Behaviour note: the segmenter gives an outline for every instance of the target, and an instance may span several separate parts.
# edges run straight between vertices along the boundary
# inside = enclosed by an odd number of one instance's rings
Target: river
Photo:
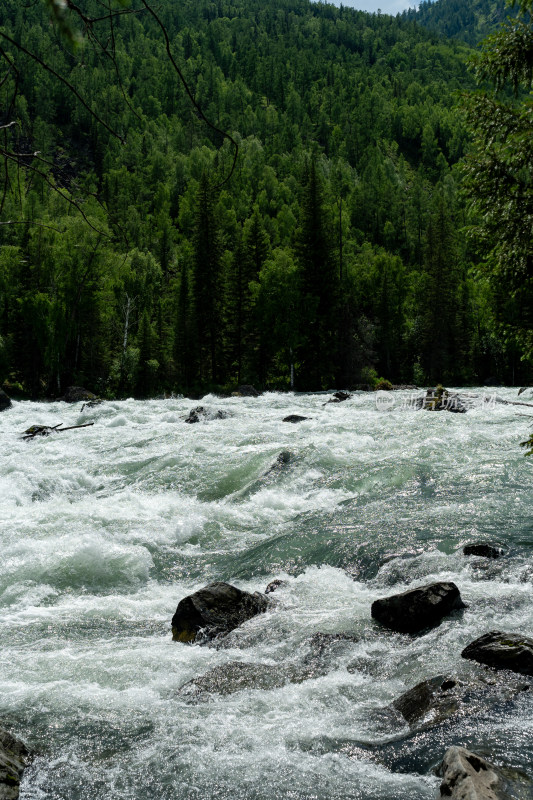
[[[528,408],[475,400],[467,414],[415,412],[408,391],[389,394],[357,393],[345,403],[324,405],[328,395],[266,394],[259,398],[204,398],[201,404],[228,412],[228,417],[187,425],[183,420],[196,402],[185,399],[109,402],[81,412],[81,404],[19,402],[0,416],[2,459],[0,466],[0,724],[22,737],[38,755],[22,779],[21,800],[215,800],[434,800],[440,782],[433,772],[449,744],[460,743],[533,774],[533,701],[530,694],[415,735],[391,727],[383,708],[414,683],[438,674],[463,675],[482,668],[459,657],[463,646],[481,634],[495,629],[533,634],[532,467],[519,445],[529,431]],[[259,592],[276,577],[284,580],[267,612],[247,622],[215,647],[172,643],[169,623],[180,598],[217,579]],[[370,605],[376,598],[435,580],[454,580],[469,608],[421,637],[384,632],[370,618]],[[190,680],[235,661],[263,665],[265,682],[231,691],[231,670],[225,691],[196,693],[182,689]],[[507,549],[498,561],[463,556],[462,544],[476,540],[497,541]],[[73,425],[94,422],[94,426],[23,442],[20,435],[30,424]],[[352,636],[317,647],[316,633],[342,633]],[[310,418],[298,425],[281,422],[293,412]],[[516,400],[516,389],[496,389],[498,396]],[[282,451],[291,451],[289,463],[276,462]]]

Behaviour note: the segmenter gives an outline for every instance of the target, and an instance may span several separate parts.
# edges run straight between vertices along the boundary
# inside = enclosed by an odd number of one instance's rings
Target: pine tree
[[[244,264],[245,268],[244,283],[244,351],[243,356],[244,368],[246,372],[245,381],[257,382],[262,386],[266,385],[267,378],[266,355],[268,348],[265,339],[271,335],[271,331],[266,331],[261,321],[263,316],[261,310],[257,308],[252,298],[251,288],[252,282],[259,283],[262,269],[269,255],[270,243],[257,208],[250,219],[244,226]]]
[[[453,380],[457,375],[457,363],[456,358],[460,341],[460,328],[459,307],[461,276],[461,271],[455,226],[451,210],[441,190],[437,196],[430,214],[426,234],[426,246],[424,255],[422,293],[420,297],[420,351],[422,365],[430,381],[441,382]]]
[[[310,163],[301,206],[301,219],[296,250],[300,274],[300,335],[299,360],[301,364],[298,381],[301,388],[318,389],[332,385],[337,371],[337,343],[338,275],[323,196],[323,190],[314,159]]]
[[[145,309],[141,317],[137,339],[138,343],[139,356],[137,376],[135,387],[135,396],[139,398],[146,398],[150,396],[153,389],[154,377],[154,373],[157,368],[157,363],[152,359],[153,351],[153,333],[148,311]]]
[[[173,349],[173,354],[177,386],[187,393],[192,387],[197,368],[197,357],[193,332],[193,323],[190,296],[189,271],[185,258],[181,265],[179,291],[178,289],[176,322]]]
[[[194,235],[194,251],[193,255],[194,275],[193,294],[199,364],[199,377],[203,380],[209,380],[216,384],[222,377],[223,334],[222,327],[221,246],[220,236],[215,215],[212,186],[205,172],[200,179],[196,201],[196,221]]]

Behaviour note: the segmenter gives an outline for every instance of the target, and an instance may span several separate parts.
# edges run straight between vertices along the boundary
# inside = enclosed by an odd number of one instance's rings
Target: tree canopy
[[[377,15],[300,0],[162,0],[153,8],[147,0],[65,3],[49,0],[22,9],[17,0],[4,0],[0,14],[0,184],[0,378],[8,388],[33,396],[58,395],[71,383],[81,383],[107,396],[231,388],[244,381],[266,388],[289,388],[293,368],[297,389],[374,382],[380,374],[395,382],[530,380],[526,336],[509,336],[502,326],[502,313],[513,319],[520,302],[518,280],[515,297],[503,294],[485,253],[463,234],[467,219],[459,165],[474,132],[472,118],[464,122],[456,108],[456,94],[475,83],[466,65],[468,46],[440,39],[408,18]],[[506,95],[500,104],[510,103],[517,138],[525,134],[519,103]]]

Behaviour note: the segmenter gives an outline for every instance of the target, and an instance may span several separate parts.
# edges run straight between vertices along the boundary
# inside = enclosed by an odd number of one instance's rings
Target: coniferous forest
[[[472,45],[423,28],[416,13],[393,17],[303,0],[179,0],[68,3],[2,1],[0,22],[0,384],[23,397],[55,397],[75,383],[108,397],[147,397],[173,392],[229,391],[246,382],[263,389],[290,389],[292,365],[296,390],[375,384],[379,377],[397,384],[531,382],[531,225],[527,221],[532,194],[530,162],[480,164],[499,134],[494,130],[482,144],[483,108],[494,78],[501,99],[493,101],[491,118],[526,148],[526,113],[520,114],[531,72],[471,64]],[[483,200],[492,203],[496,186],[503,190],[492,221]],[[502,228],[517,241],[497,240]],[[505,256],[518,252],[510,273]]]

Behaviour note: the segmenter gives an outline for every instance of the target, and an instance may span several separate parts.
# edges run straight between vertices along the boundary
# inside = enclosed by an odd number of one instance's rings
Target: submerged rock
[[[257,592],[252,594],[224,582],[217,582],[207,586],[191,595],[181,600],[172,619],[172,632],[174,641],[185,642],[194,642],[201,630],[203,639],[210,639],[220,634],[229,632],[254,616],[265,611],[269,603],[268,599],[263,595]]]
[[[265,590],[265,594],[268,594],[274,592],[282,586],[286,585],[286,581],[279,579],[275,579],[270,582],[267,586]]]
[[[296,423],[309,419],[308,417],[302,416],[295,414],[291,414],[293,415],[289,415],[282,420],[283,422]]]
[[[76,386],[72,386],[67,388],[67,389],[61,400],[68,403],[74,403],[82,401],[94,401],[98,400],[97,396],[93,393],[82,387]]]
[[[180,688],[180,694],[197,698],[204,694],[211,694],[228,695],[239,691],[253,689],[267,690],[280,687],[289,682],[290,676],[282,674],[278,666],[240,662],[231,662],[217,666],[201,676],[193,679]]]
[[[455,610],[465,608],[459,590],[455,584],[442,582],[428,585],[399,594],[376,600],[371,606],[371,616],[386,627],[398,632],[407,633],[416,633],[439,624],[443,617]]]
[[[430,411],[440,411],[445,410],[454,413],[466,413],[467,409],[457,394],[451,393],[441,385],[437,387],[428,389],[424,398],[419,398],[417,402],[417,408]]]
[[[199,406],[190,411],[188,416],[185,420],[185,422],[191,424],[200,422],[200,420],[206,420],[225,419],[229,416],[227,412],[220,410],[214,410],[203,406]]]
[[[442,779],[439,797],[449,800],[514,800],[530,798],[532,785],[528,777],[513,770],[496,766],[481,756],[460,746],[453,746],[447,750],[438,772]]]
[[[411,727],[424,728],[442,723],[458,713],[464,716],[486,711],[491,707],[511,700],[524,691],[529,690],[529,684],[512,677],[504,682],[497,681],[491,675],[473,676],[466,679],[460,679],[456,677],[446,677],[441,675],[421,682],[405,692],[392,702],[392,708],[399,713]]]
[[[392,702],[392,707],[401,714],[411,726],[425,717],[430,711],[435,712],[435,721],[437,722],[448,717],[456,711],[458,706],[455,698],[451,691],[457,687],[457,680],[453,678],[446,678],[442,676],[438,676],[421,682],[405,692]]]
[[[273,473],[277,473],[281,471],[290,463],[294,460],[294,454],[290,451],[281,451],[276,460],[271,466],[264,474],[264,477],[271,475]]]
[[[461,656],[466,659],[473,660],[491,667],[497,670],[510,670],[525,675],[533,676],[533,639],[517,634],[494,631],[486,634],[473,641],[462,651]]]
[[[504,549],[500,546],[482,542],[467,544],[463,548],[463,554],[467,556],[476,556],[494,559],[498,558],[504,554]]]
[[[4,390],[0,389],[0,412],[3,411],[12,406],[12,402],[11,400]]]
[[[20,781],[24,770],[31,760],[31,755],[23,742],[6,731],[0,729],[0,800],[16,800],[19,796]]]

